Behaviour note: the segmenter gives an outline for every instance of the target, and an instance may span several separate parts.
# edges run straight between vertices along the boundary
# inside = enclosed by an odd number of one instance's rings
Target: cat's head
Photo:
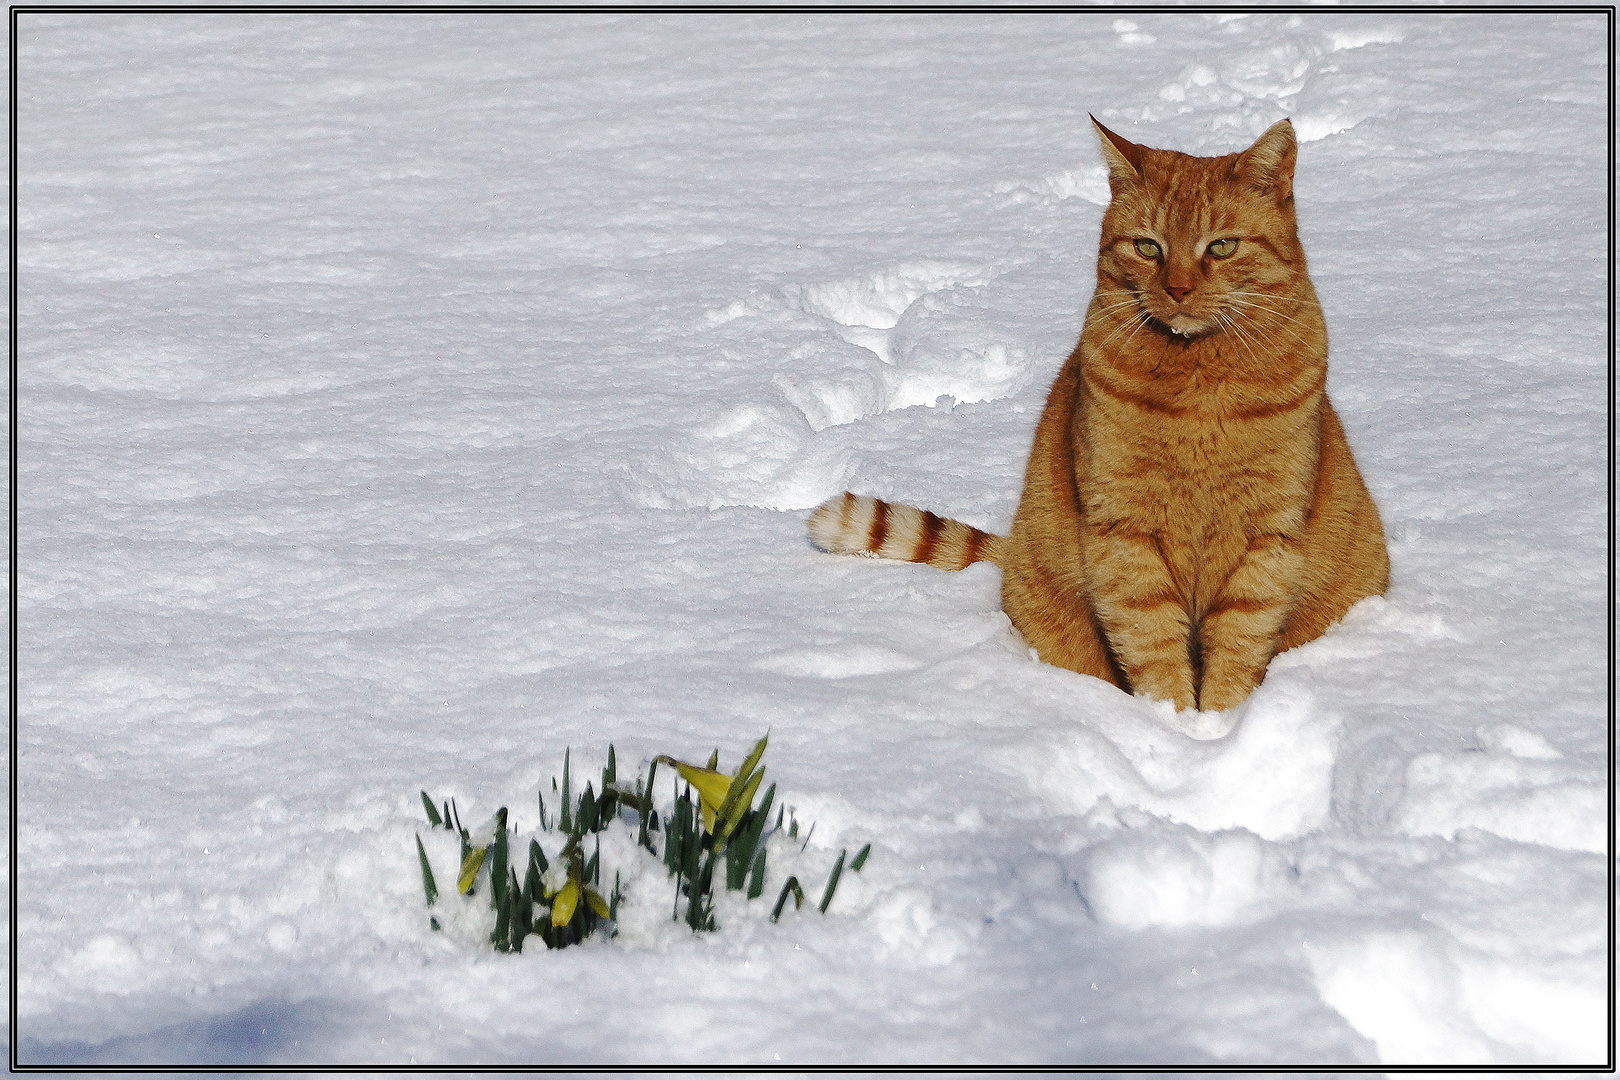
[[[1112,200],[1104,215],[1099,260],[1099,292],[1114,292],[1104,300],[1122,305],[1118,310],[1166,333],[1195,338],[1247,323],[1294,291],[1305,278],[1305,260],[1298,242],[1293,203],[1293,173],[1298,148],[1288,119],[1274,124],[1246,151],[1208,159],[1137,145],[1111,132],[1094,119],[1109,172]]]

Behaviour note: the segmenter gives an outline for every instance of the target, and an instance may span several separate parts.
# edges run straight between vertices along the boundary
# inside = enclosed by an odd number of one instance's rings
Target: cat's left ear
[[[1289,120],[1284,119],[1271,126],[1251,147],[1240,155],[1233,167],[1233,175],[1247,182],[1260,192],[1273,194],[1278,203],[1286,202],[1292,195],[1292,182],[1297,156],[1297,143],[1295,133]]]

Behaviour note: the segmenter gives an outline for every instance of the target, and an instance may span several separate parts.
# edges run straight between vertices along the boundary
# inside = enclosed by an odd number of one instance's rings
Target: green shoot
[[[416,838],[426,898],[426,902],[429,907],[433,906],[438,896],[438,891],[419,833]]]
[[[598,804],[591,785],[588,781],[586,790],[580,799],[574,821],[574,827],[578,834],[582,835],[593,830],[596,824]]]
[[[600,815],[600,823],[603,828],[616,812],[616,798],[614,794],[614,786],[616,779],[616,758],[614,746],[610,744],[607,764],[602,773],[602,793]]]
[[[846,851],[841,850],[831,874],[823,897],[819,906],[819,911],[825,914],[836,889],[843,868]]]
[[[762,847],[756,855],[747,888],[746,897],[749,901],[762,895],[766,858],[766,852]]]
[[[513,908],[509,917],[510,945],[513,951],[521,952],[524,939],[532,930],[532,898],[526,890],[520,888],[514,871],[510,871],[511,875],[507,891]]]
[[[638,807],[640,820],[639,824],[638,843],[650,852],[654,851],[649,832],[657,830],[657,818],[656,811],[652,809],[654,784],[658,762],[656,756],[651,763],[644,793],[645,801]],[[638,780],[638,792],[641,787]]]
[[[768,734],[757,743],[735,775],[721,804],[716,813],[717,824],[722,837],[728,837],[735,826],[741,810],[746,810],[751,802],[753,794],[763,774],[763,769],[755,776],[754,771],[768,743]],[[718,750],[713,761],[718,759]]]
[[[565,760],[561,793],[561,809],[559,823],[560,830],[565,834],[572,834],[572,828],[570,798],[570,750],[565,747]]]
[[[804,900],[803,893],[795,877],[790,876],[784,884],[772,912],[771,921],[775,922],[779,919],[790,891],[795,896],[795,910],[801,909]]]
[[[495,841],[492,847],[490,876],[492,905],[498,909],[506,902],[506,894],[508,851],[507,831],[503,820],[496,831]]]

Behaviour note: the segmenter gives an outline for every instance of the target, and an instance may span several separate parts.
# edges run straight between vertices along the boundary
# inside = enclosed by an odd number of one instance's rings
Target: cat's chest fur
[[[1316,463],[1317,400],[1320,396],[1320,366],[1307,358],[1258,381],[1232,369],[1216,349],[1172,346],[1180,354],[1172,357],[1102,355],[1084,365],[1073,433],[1079,506],[1089,525],[1154,535],[1170,543],[1207,547],[1223,537],[1241,544],[1262,533],[1296,534],[1303,529]]]

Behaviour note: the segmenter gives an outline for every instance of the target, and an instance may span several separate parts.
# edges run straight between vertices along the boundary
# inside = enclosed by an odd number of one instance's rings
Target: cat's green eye
[[[1235,238],[1224,238],[1213,242],[1207,248],[1208,254],[1217,259],[1224,259],[1230,257],[1238,249],[1239,241]]]
[[[1143,258],[1155,259],[1159,257],[1161,253],[1160,245],[1154,241],[1146,239],[1138,239],[1133,242],[1136,250]]]

